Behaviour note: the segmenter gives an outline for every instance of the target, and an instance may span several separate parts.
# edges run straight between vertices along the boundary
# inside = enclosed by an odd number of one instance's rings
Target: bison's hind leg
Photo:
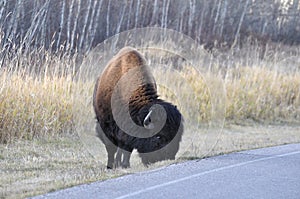
[[[117,152],[115,160],[115,166],[118,167],[126,168],[130,167],[130,160],[131,154],[133,149],[126,150],[119,148],[118,147]]]
[[[107,169],[113,169],[114,167],[114,163],[115,155],[117,151],[117,146],[110,141],[104,133],[98,122],[97,121],[96,127],[96,131],[98,135],[98,136],[103,143],[105,145],[108,156],[107,167]]]

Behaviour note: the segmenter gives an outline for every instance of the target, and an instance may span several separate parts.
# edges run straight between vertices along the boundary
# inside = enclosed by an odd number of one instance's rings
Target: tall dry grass
[[[300,72],[290,73],[284,73],[264,67],[244,67],[228,71],[225,79],[227,94],[227,98],[226,116],[227,120],[232,120],[237,122],[241,122],[244,120],[250,120],[262,122],[300,122]]]
[[[39,51],[34,51],[26,55],[18,52],[14,55],[3,59],[3,65],[0,71],[0,143],[5,143],[10,142],[17,138],[31,139],[43,135],[56,135],[62,133],[73,131],[73,101],[72,88],[73,84],[72,77],[72,70],[69,69],[73,61],[66,56],[62,58],[52,55],[46,51],[41,50]]]
[[[183,112],[189,119],[202,124],[207,124],[213,119],[212,108],[215,105],[213,99],[213,92],[224,92],[226,97],[220,104],[224,105],[224,118],[227,123],[243,124],[250,125],[257,123],[262,124],[278,124],[282,123],[299,124],[300,118],[300,52],[297,46],[293,48],[279,45],[266,52],[266,56],[262,59],[260,55],[261,49],[256,46],[249,46],[245,49],[240,49],[237,53],[235,49],[224,52],[215,52],[215,54],[210,56],[209,62],[204,62],[205,66],[199,66],[197,68],[211,66],[203,74],[194,66],[189,63],[183,63],[183,68],[177,76],[175,70],[159,71],[154,70],[156,78],[168,85],[174,84],[178,92],[180,92]],[[161,97],[175,102],[176,94],[162,88]],[[217,88],[221,84],[212,85],[208,85],[221,80],[225,88]],[[189,89],[184,88],[184,83],[188,85]],[[182,79],[185,81],[183,84]],[[190,92],[193,92],[192,96]]]
[[[31,139],[43,135],[55,135],[67,132],[73,132],[77,122],[91,113],[92,107],[91,100],[95,78],[85,81],[75,80],[77,59],[66,54],[54,55],[40,48],[24,55],[20,50],[10,56],[3,57],[0,73],[0,143],[7,143],[19,138]],[[185,65],[182,70],[177,71],[180,77],[189,84],[193,93],[192,97],[176,79],[171,72],[157,71],[155,75],[165,78],[169,75],[171,81],[182,93],[181,103],[185,117],[199,123],[208,123],[211,119],[212,97],[206,80],[222,79],[225,85],[226,98],[225,116],[227,122],[249,124],[255,122],[271,123],[278,122],[285,122],[294,123],[300,121],[300,73],[299,69],[291,71],[290,68],[300,64],[294,59],[283,63],[276,60],[271,60],[270,56],[262,60],[255,54],[248,54],[250,48],[245,50],[246,54],[238,57],[232,50],[214,58],[212,63],[214,70],[209,71],[201,77],[189,65]],[[279,48],[272,54],[273,58],[282,53],[285,57],[300,57],[300,53],[297,49],[289,51],[285,49],[281,52]],[[161,96],[177,104],[178,100],[167,88],[159,87]],[[222,57],[226,57],[228,67],[224,67],[224,63],[220,61]],[[282,66],[280,70],[272,65]],[[284,69],[285,65],[289,65],[288,69]],[[187,103],[189,108],[184,107]],[[94,71],[96,77],[98,72]],[[255,53],[255,49],[250,49]]]

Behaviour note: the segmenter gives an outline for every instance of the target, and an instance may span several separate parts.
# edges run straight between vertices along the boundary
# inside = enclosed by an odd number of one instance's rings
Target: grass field
[[[95,77],[83,78],[78,78],[78,58],[65,55],[54,55],[46,51],[40,50],[25,55],[20,52],[4,59],[0,73],[0,198],[19,198],[43,193],[75,185],[114,177],[130,173],[167,165],[174,162],[161,162],[146,168],[142,166],[137,154],[134,154],[131,164],[132,168],[124,170],[106,171],[106,152],[103,145],[95,136],[94,127],[95,123],[91,100],[95,79],[99,71],[88,71]],[[184,115],[185,121],[185,132],[176,161],[182,161],[241,150],[289,143],[300,142],[300,50],[296,47],[292,48],[283,46],[268,49],[264,59],[259,58],[258,49],[250,46],[245,49],[225,52],[214,52],[214,55],[207,55],[209,61],[205,63],[209,66],[207,73],[199,73],[196,67],[184,62],[181,70],[154,68],[153,72],[157,80],[161,97],[170,101],[177,105]],[[219,92],[224,92],[224,98],[215,99]],[[217,127],[212,124],[216,116],[220,123]],[[170,65],[162,62],[161,66]]]
[[[189,131],[184,138],[176,161],[166,161],[157,163],[146,168],[142,165],[138,155],[134,152],[132,156],[130,169],[120,169],[109,171],[105,170],[106,160],[106,152],[104,146],[99,143],[99,152],[98,157],[102,156],[101,160],[94,157],[79,140],[77,136],[66,135],[57,137],[53,136],[47,138],[33,139],[32,141],[24,140],[18,140],[12,143],[0,145],[0,186],[0,198],[22,198],[45,193],[79,184],[88,183],[98,180],[102,180],[128,174],[157,168],[178,162],[236,151],[290,143],[300,142],[300,126],[240,126],[232,125],[224,129],[223,133],[216,133],[213,146],[208,146],[198,141]],[[193,144],[188,143],[191,139],[194,140]]]

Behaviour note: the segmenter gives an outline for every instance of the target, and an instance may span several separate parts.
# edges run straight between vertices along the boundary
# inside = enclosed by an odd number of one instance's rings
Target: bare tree
[[[7,4],[7,0],[0,0],[0,19],[2,19],[6,17],[4,16],[3,16],[5,12],[5,9]],[[2,24],[3,22],[2,21],[4,20],[1,20]]]
[[[89,25],[88,24],[87,30],[88,30],[86,35],[82,35],[84,36],[84,40],[87,41],[85,46],[83,50],[83,51],[87,51],[91,45],[90,43],[91,43],[93,39],[92,38],[96,35],[94,35],[92,30],[93,28],[93,26],[95,26],[94,22],[96,18],[96,13],[97,3],[98,5],[99,1],[94,1],[94,3],[91,9],[92,9]]]
[[[135,14],[135,23],[134,27],[137,28],[138,27],[138,23],[140,15],[140,7],[141,1],[139,0],[137,0],[137,2]]]
[[[249,0],[246,0],[246,3],[244,4],[244,8],[240,18],[236,32],[235,31],[234,41],[232,45],[233,48],[237,43],[239,34],[240,34],[241,25],[242,25],[244,19],[248,6]],[[240,0],[242,1],[244,0]]]
[[[109,37],[110,31],[110,14],[111,4],[111,0],[108,0],[107,14],[106,17],[106,37]]]
[[[158,21],[156,21],[158,13],[158,0],[155,0],[154,3],[153,8],[153,12],[150,24],[152,25],[156,23]]]
[[[116,33],[116,34],[120,33],[122,23],[123,23],[125,13],[127,6],[127,2],[126,1],[128,0],[124,0],[124,6],[122,6],[123,8],[121,13],[120,16],[119,22],[117,26]]]
[[[226,16],[227,10],[228,1],[226,0],[224,0],[223,7],[221,15],[221,21],[220,23],[221,25],[219,33],[221,35],[223,35],[224,25],[225,20]]]
[[[81,49],[79,50],[84,49],[84,45],[83,47],[85,41],[84,40],[86,36],[86,33],[89,19],[92,5],[92,0],[89,0],[88,3],[87,9],[87,13],[85,13],[85,17],[84,19],[83,26],[80,38],[79,49]]]
[[[127,29],[126,27],[127,30],[130,29],[131,17],[131,16],[133,5],[134,0],[129,0],[130,2],[129,10],[128,14],[127,23]]]
[[[2,51],[10,50],[14,46],[22,46],[26,49],[30,47],[50,47],[54,50],[69,50],[73,52],[77,50],[84,53],[111,35],[134,28],[151,26],[156,25],[163,28],[170,28],[181,32],[190,36],[203,44],[211,42],[215,40],[224,41],[234,46],[247,37],[269,37],[274,41],[279,41],[294,44],[300,44],[300,12],[299,0],[288,0],[284,1],[278,0],[213,0],[209,1],[201,0],[190,0],[186,1],[176,0],[125,0],[117,2],[110,0],[28,0],[0,0],[0,15],[1,43]]]
[[[59,49],[61,43],[61,39],[64,29],[65,18],[66,4],[66,0],[62,0],[61,15],[60,21],[60,25],[58,33],[58,37],[57,44],[56,48]]]
[[[75,41],[76,32],[78,24],[80,14],[81,8],[81,0],[79,0],[77,4],[76,16],[75,16],[73,28],[71,36],[70,47],[70,49],[74,49]],[[79,47],[76,48],[79,49]]]
[[[95,8],[97,11],[95,17],[95,22],[94,26],[90,25],[90,29],[92,37],[90,43],[90,45],[89,45],[87,50],[91,49],[92,46],[95,38],[96,37],[96,33],[100,23],[100,14],[102,6],[103,0],[99,0],[101,1],[99,2],[97,7]]]
[[[77,0],[72,0],[71,3],[69,10],[69,12],[67,22],[67,41],[70,42],[71,42],[71,25],[73,17],[74,16],[73,11],[75,5],[75,1]]]
[[[194,0],[190,0],[189,3],[190,4],[189,7],[189,11],[190,15],[189,13],[188,26],[188,35],[192,35],[193,23],[195,18],[195,14],[196,10],[195,9],[196,5],[196,1]]]

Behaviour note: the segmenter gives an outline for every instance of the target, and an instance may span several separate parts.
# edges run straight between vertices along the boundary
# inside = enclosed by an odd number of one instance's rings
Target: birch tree
[[[106,19],[106,37],[109,37],[110,31],[110,14],[111,4],[111,0],[108,0],[107,12]]]
[[[243,22],[245,15],[246,12],[248,7],[249,0],[246,0],[245,5],[244,3],[244,8],[240,18],[236,32],[235,31],[234,41],[232,45],[233,48],[237,43],[238,37],[240,33],[241,26]]]
[[[95,24],[92,29],[92,24],[90,27],[91,31],[90,29],[92,37],[89,45],[87,50],[91,49],[92,46],[96,35],[96,33],[100,23],[100,14],[103,2],[103,0],[99,0],[101,1],[99,2],[97,7],[96,8],[95,23]]]
[[[140,9],[141,0],[137,0],[137,2],[135,14],[135,23],[134,27],[137,28],[138,27],[138,23],[140,15],[140,11],[139,13]]]
[[[158,0],[154,0],[153,10],[152,14],[153,12],[150,24],[153,25],[157,23],[156,18],[157,20],[158,10]]]
[[[72,20],[74,16],[73,11],[73,10],[75,6],[75,1],[77,0],[72,0],[71,3],[69,10],[69,12],[67,22],[67,32],[66,30],[67,34],[67,40],[70,44],[71,40],[71,31],[72,33],[71,28]]]
[[[89,0],[88,3],[87,9],[87,13],[85,14],[85,18],[84,18],[82,31],[80,37],[79,50],[85,49],[84,48],[84,46],[83,46],[85,43],[84,39],[85,39],[87,28],[88,23],[90,15],[92,4],[92,0]]]
[[[133,1],[135,0],[129,0],[130,2],[128,15],[127,22],[127,29],[126,27],[127,30],[130,29],[131,17],[132,10],[133,6]]]
[[[62,0],[61,14],[60,21],[60,25],[58,33],[58,36],[56,49],[59,49],[61,43],[61,39],[64,29],[65,14],[66,8],[66,0]]]
[[[73,30],[72,31],[70,45],[70,49],[74,49],[75,43],[76,43],[75,38],[75,34],[76,36],[77,29],[79,18],[80,13],[81,9],[81,0],[78,0],[76,14],[76,16],[74,20]],[[79,50],[79,46],[77,46],[78,51]]]

